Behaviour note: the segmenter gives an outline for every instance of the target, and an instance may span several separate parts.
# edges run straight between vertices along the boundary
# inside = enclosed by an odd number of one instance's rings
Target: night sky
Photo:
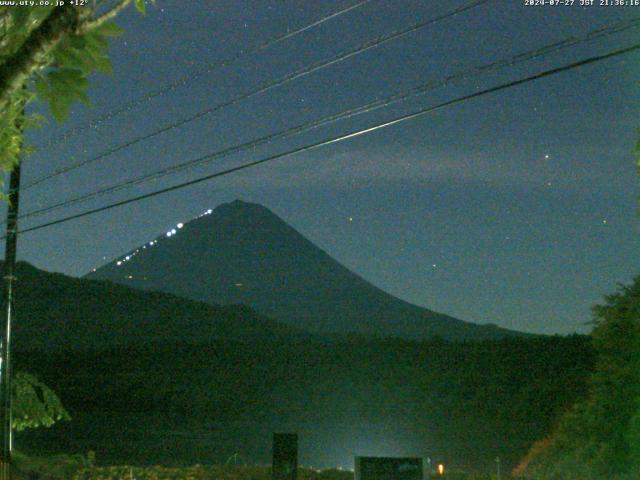
[[[18,257],[43,269],[79,276],[208,209],[237,198],[265,205],[339,261],[374,284],[402,299],[469,321],[532,332],[564,334],[589,331],[590,307],[640,272],[640,232],[638,220],[638,181],[633,150],[639,135],[638,53],[632,53],[489,95],[309,153],[293,156],[171,193],[21,236]],[[526,7],[523,0],[495,0],[190,123],[23,192],[22,213],[411,88],[474,66],[482,65],[640,15],[640,7],[562,6]],[[75,106],[66,125],[51,122],[29,136],[36,146],[164,85],[343,8],[356,1],[242,0],[158,1],[145,18],[130,10],[117,21],[127,32],[111,44],[114,76],[94,75],[90,95],[94,107]],[[282,43],[189,82],[184,86],[24,160],[23,183],[210,107],[308,65],[422,19],[439,16],[469,1],[372,0],[367,4]],[[551,68],[639,42],[640,27],[558,52],[540,59],[454,83],[393,106],[327,126],[63,210],[21,222],[27,227],[356,129],[380,123],[406,113]]]

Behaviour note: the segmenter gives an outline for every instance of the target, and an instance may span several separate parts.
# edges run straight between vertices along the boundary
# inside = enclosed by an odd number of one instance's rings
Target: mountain
[[[12,333],[15,348],[28,348],[45,350],[103,348],[143,343],[199,341],[211,341],[221,338],[228,340],[267,339],[275,340],[290,339],[308,339],[312,336],[294,327],[281,324],[255,312],[247,306],[217,306],[191,300],[160,292],[145,292],[108,282],[79,279],[40,270],[22,261],[17,265],[16,305]]]
[[[167,233],[88,274],[85,278],[107,280],[144,290],[161,291],[212,304],[246,304],[264,314],[291,325],[317,333],[338,333],[351,332],[380,336],[394,336],[409,339],[425,339],[438,336],[450,340],[492,339],[521,334],[491,325],[473,324],[405,302],[381,290],[340,264],[265,207],[237,200],[208,211],[188,223],[180,224]]]

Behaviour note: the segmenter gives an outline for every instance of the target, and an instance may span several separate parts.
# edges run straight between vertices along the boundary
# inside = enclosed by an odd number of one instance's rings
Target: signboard
[[[296,480],[297,474],[297,462],[298,440],[297,434],[293,433],[274,433],[273,438],[273,452],[272,475],[273,480]]]
[[[355,457],[355,480],[422,480],[423,476],[423,472],[422,459],[413,457]]]

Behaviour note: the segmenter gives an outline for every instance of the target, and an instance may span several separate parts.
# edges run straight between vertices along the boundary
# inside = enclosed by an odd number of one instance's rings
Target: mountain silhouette
[[[15,293],[15,316],[11,330],[15,348],[51,351],[56,350],[75,350],[120,347],[140,343],[212,341],[220,339],[227,341],[280,341],[313,338],[310,334],[267,318],[248,307],[239,305],[221,306],[198,302],[162,292],[145,292],[109,282],[73,278],[62,274],[42,271],[22,261],[17,266],[17,278]]]
[[[237,200],[219,206],[184,224],[180,223],[167,233],[88,274],[86,278],[107,280],[140,289],[165,292],[212,304],[243,304],[286,324],[317,333],[349,333],[417,339],[440,337],[449,340],[468,340],[493,339],[522,334],[490,325],[473,324],[408,303],[383,291],[337,262],[264,206]]]

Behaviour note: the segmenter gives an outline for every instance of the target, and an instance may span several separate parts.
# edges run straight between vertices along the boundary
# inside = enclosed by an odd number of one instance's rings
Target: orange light
[[[442,464],[438,464],[438,472],[442,477],[444,474],[444,465]]]

